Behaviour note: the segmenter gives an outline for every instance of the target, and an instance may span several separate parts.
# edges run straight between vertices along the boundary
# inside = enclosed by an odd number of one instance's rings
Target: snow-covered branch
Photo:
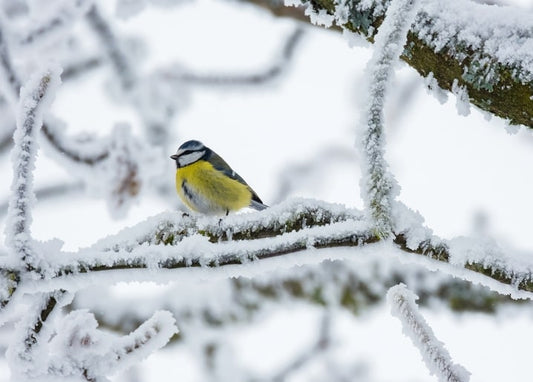
[[[374,253],[369,256],[353,256],[347,260],[325,261],[320,263],[299,266],[296,273],[294,268],[278,268],[273,272],[263,272],[251,278],[246,276],[226,279],[211,278],[200,283],[194,283],[195,299],[179,292],[191,288],[190,280],[180,280],[176,277],[171,287],[146,296],[114,296],[107,287],[93,288],[77,293],[72,305],[74,309],[88,309],[96,313],[99,324],[126,334],[149,317],[153,311],[160,309],[163,301],[165,309],[171,311],[178,323],[184,336],[188,336],[188,327],[192,324],[214,328],[262,318],[269,306],[291,302],[306,303],[345,311],[358,315],[383,302],[387,290],[399,282],[409,284],[414,292],[421,297],[420,305],[434,308],[444,306],[455,312],[474,311],[492,313],[503,307],[527,302],[510,298],[468,281],[451,277],[442,272],[428,272],[424,264],[410,264],[407,268],[388,254]],[[106,299],[93,297],[107,295]]]
[[[405,285],[399,284],[389,290],[387,296],[393,315],[399,318],[402,323],[404,334],[411,339],[420,352],[427,367],[431,373],[437,376],[440,382],[468,382],[470,378],[470,374],[465,368],[458,364],[454,364],[448,352],[440,341],[435,336],[431,328],[420,313],[415,301],[418,297],[408,290]]]
[[[406,40],[408,28],[414,19],[416,8],[416,0],[394,0],[390,5],[376,39],[374,52],[367,69],[367,77],[369,82],[368,97],[368,102],[358,136],[358,144],[361,155],[362,178],[361,183],[361,191],[363,199],[374,223],[374,228],[377,235],[382,238],[388,238],[394,230],[394,225],[392,213],[393,202],[398,193],[398,187],[389,169],[384,157],[384,121],[383,109],[387,88],[393,73],[393,66],[397,61]]]
[[[13,168],[12,197],[9,204],[6,228],[6,243],[14,251],[13,255],[23,261],[28,269],[37,269],[40,265],[40,255],[34,250],[30,231],[32,216],[32,206],[34,201],[33,184],[33,171],[35,164],[37,149],[36,135],[42,125],[45,108],[51,103],[55,89],[59,83],[60,69],[50,69],[31,78],[21,90],[17,119],[17,126],[14,136],[14,147],[12,153]]]
[[[370,247],[374,245],[391,250],[396,253],[408,253],[401,259],[416,262],[431,259],[425,266],[439,269],[465,279],[481,283],[503,294],[512,294],[518,297],[529,298],[533,288],[533,265],[526,259],[516,260],[517,254],[499,249],[495,243],[483,243],[473,239],[460,238],[447,241],[437,238],[417,220],[421,218],[409,211],[400,221],[409,221],[409,225],[401,226],[390,244],[382,243],[372,232],[372,225],[362,217],[361,213],[341,206],[302,200],[292,200],[259,213],[230,216],[220,221],[216,218],[196,218],[173,212],[163,213],[98,242],[91,247],[69,254],[44,249],[48,262],[44,279],[20,284],[25,291],[52,290],[93,284],[97,280],[110,283],[135,279],[162,281],[161,275],[155,270],[174,270],[186,268],[206,269],[211,268],[219,269],[231,265],[256,262],[300,252],[300,256],[291,258],[287,265],[298,259],[297,263],[313,263],[331,258],[332,253],[321,255],[316,249],[346,247]],[[232,267],[235,276],[240,275],[239,268]],[[172,279],[172,273],[165,273]]]
[[[17,334],[8,350],[8,356],[13,376],[20,380],[35,380],[55,378],[75,378],[79,380],[95,381],[133,365],[165,345],[177,331],[174,319],[170,313],[163,311],[158,311],[131,333],[122,337],[98,330],[98,324],[93,315],[85,310],[76,310],[62,317],[57,317],[51,322],[50,315],[59,303],[56,295],[62,292],[44,295],[38,294],[34,296],[35,303],[30,308],[26,318],[18,324]],[[36,311],[38,316],[32,316]],[[45,330],[43,326],[47,319]]]
[[[516,124],[533,127],[533,91],[531,85],[533,78],[532,20],[531,13],[518,8],[486,5],[470,1],[456,0],[441,1],[423,0],[414,24],[410,31],[401,58],[420,73],[424,77],[433,76],[438,87],[451,92],[454,81],[466,90],[469,101],[481,109]],[[365,39],[372,42],[381,25],[390,0],[376,0],[334,1],[326,0],[285,2],[304,6],[299,8],[280,6],[279,2],[268,0],[246,0],[269,10],[276,15],[309,21],[308,15],[322,15],[311,19],[331,26],[334,20],[338,29],[344,30],[349,36],[361,41]]]

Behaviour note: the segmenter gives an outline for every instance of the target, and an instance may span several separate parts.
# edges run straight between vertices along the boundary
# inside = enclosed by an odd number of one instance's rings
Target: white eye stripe
[[[192,152],[188,154],[182,155],[178,157],[178,162],[181,168],[182,167],[183,167],[193,163],[199,160],[205,153],[205,151],[198,151],[196,152]],[[177,156],[178,155],[180,155],[178,150]]]

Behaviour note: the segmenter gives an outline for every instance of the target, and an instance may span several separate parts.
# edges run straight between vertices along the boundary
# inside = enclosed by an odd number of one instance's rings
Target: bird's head
[[[199,141],[195,140],[189,140],[181,145],[177,150],[176,154],[170,156],[170,158],[175,160],[178,168],[186,166],[196,162],[206,156],[209,150],[204,144]]]

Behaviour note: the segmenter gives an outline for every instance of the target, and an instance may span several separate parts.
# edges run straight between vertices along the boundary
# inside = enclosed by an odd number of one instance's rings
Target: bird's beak
[[[178,155],[176,154],[172,155],[169,157],[174,160],[177,160],[178,159]]]

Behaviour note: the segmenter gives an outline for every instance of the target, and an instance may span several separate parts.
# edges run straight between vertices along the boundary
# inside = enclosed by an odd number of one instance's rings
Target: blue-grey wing
[[[267,208],[255,192],[245,181],[242,177],[238,174],[217,154],[212,150],[208,161],[213,165],[213,167],[217,170],[222,172],[229,177],[235,180],[248,187],[252,194],[252,202],[251,207],[258,209],[262,209]]]

